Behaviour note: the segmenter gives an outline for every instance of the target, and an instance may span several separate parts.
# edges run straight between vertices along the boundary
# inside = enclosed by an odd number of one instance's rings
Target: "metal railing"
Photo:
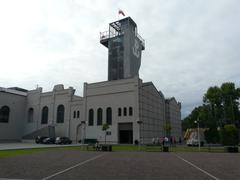
[[[114,33],[110,31],[103,31],[105,32],[100,32],[100,41],[115,37],[120,35],[124,34],[124,32],[118,33],[120,32]],[[143,47],[145,48],[145,40],[137,33],[136,37],[140,39],[138,40],[140,40]]]
[[[103,31],[105,32],[100,32],[100,41],[111,38],[121,35],[120,33],[115,33],[108,31]]]

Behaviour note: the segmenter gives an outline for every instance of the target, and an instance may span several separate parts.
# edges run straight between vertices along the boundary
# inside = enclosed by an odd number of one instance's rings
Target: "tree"
[[[204,132],[205,138],[208,144],[209,143],[219,143],[220,141],[219,131],[215,128],[211,128],[209,129]]]
[[[105,131],[105,143],[106,145],[106,140],[107,130],[109,129],[109,125],[106,123],[105,122],[102,126],[102,131]]]
[[[203,100],[204,104],[209,105],[210,105],[211,109],[212,116],[214,117],[217,126],[222,127],[226,124],[235,124],[239,126],[240,122],[238,121],[240,120],[239,103],[238,101],[240,97],[240,90],[239,88],[235,88],[235,84],[231,82],[226,82],[222,84],[220,88],[216,86],[208,88],[207,92],[206,93],[203,98]]]
[[[238,130],[234,124],[227,124],[229,125],[225,125],[223,129],[221,130],[221,134],[222,144],[226,146],[233,146],[238,145],[239,140],[238,131]]]
[[[240,92],[240,88],[235,88],[235,84],[231,82],[225,82],[219,87],[217,86],[209,87],[206,93],[204,94],[203,99],[203,105],[194,108],[190,115],[183,119],[182,124],[182,128],[185,132],[186,129],[195,127],[194,121],[198,119],[199,118],[201,127],[210,128],[211,130],[207,133],[211,133],[210,134],[215,131],[218,127],[222,128],[227,124],[234,124],[238,127],[240,128],[240,115],[239,104]]]
[[[239,102],[237,101],[240,97],[240,91],[238,87],[236,90],[235,85],[235,84],[231,82],[226,82],[221,85],[222,96],[223,100],[224,116],[224,122],[227,124],[239,124],[239,120],[240,116],[239,114],[239,110],[238,105],[239,107]]]
[[[222,92],[220,88],[216,86],[212,87],[209,87],[206,93],[203,98],[203,103],[209,107],[209,116],[211,116],[211,119],[208,119],[212,121],[211,125],[216,127],[217,126],[222,126],[222,116],[223,118],[222,109],[223,109],[222,102]]]
[[[209,127],[209,124],[213,124],[215,122],[211,122],[208,118],[212,116],[209,116],[209,107],[206,105],[202,105],[204,106],[199,106],[195,108],[194,109],[189,116],[186,117],[182,122],[182,127],[183,131],[186,131],[187,129],[196,127],[196,123],[195,122],[196,120],[200,120],[200,127]]]

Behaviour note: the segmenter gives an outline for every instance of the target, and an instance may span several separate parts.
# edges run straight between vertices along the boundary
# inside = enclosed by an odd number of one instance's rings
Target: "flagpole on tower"
[[[119,18],[120,15],[125,16],[125,14],[120,8],[118,11],[118,21],[120,17]]]

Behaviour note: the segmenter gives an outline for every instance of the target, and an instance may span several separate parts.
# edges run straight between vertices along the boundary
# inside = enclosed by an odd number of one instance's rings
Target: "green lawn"
[[[113,151],[139,151],[154,152],[154,151],[158,152],[162,150],[161,146],[149,146],[143,145],[139,147],[140,146],[132,145],[113,145]],[[179,146],[175,146],[177,147],[169,147],[169,151],[172,152],[199,152],[199,148],[197,147]],[[210,148],[206,146],[200,148],[200,152],[215,152],[213,153],[220,152],[222,153],[226,151],[224,151],[224,147],[212,147]]]
[[[199,148],[197,147],[186,147],[180,146],[178,147],[172,147],[171,146],[170,151],[175,152],[199,152]],[[206,147],[201,147],[200,150],[200,152],[224,152],[224,147],[214,147],[210,148]]]
[[[139,147],[140,146],[130,145],[113,145],[113,151],[147,151],[152,152],[156,151],[157,152],[162,150],[161,146],[147,146],[143,145]],[[199,152],[199,151],[198,147],[193,147],[181,146],[177,146],[175,147],[169,147],[169,151],[172,152]],[[202,152],[224,152],[224,147],[213,147],[209,149],[208,147],[201,147],[200,150]]]
[[[37,148],[25,149],[9,150],[0,150],[0,158],[3,157],[10,157],[19,155],[30,154],[40,152],[54,150],[80,150],[84,149],[80,146],[74,146],[64,147],[58,146],[60,147],[51,147]]]
[[[27,149],[11,150],[1,150],[0,153],[0,157],[8,157],[20,155],[26,154],[30,154],[38,152],[50,150],[50,148],[35,148],[33,149]]]
[[[3,157],[8,157],[20,155],[36,153],[45,151],[56,150],[72,150],[87,151],[87,147],[86,145],[75,145],[77,146],[61,147],[62,146],[57,147],[35,148],[29,149],[9,150],[0,150],[0,158]],[[157,152],[161,151],[161,146],[150,146],[140,145],[142,146],[134,145],[112,145],[112,150],[115,151],[126,151],[130,152],[137,151],[142,151],[149,152],[147,151],[153,152]],[[197,147],[177,146],[175,147],[169,147],[170,152],[199,152],[199,151],[198,147]],[[224,152],[224,147],[213,147],[209,149],[208,147],[201,147],[201,152]],[[92,147],[88,149],[90,151],[94,151],[94,148]]]

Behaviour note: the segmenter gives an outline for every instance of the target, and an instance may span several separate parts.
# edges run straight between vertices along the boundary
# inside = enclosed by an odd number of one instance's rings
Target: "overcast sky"
[[[95,82],[107,80],[107,49],[99,43],[99,32],[107,30],[108,23],[118,20],[118,9],[122,9],[127,16],[131,16],[138,26],[138,32],[146,40],[146,48],[143,53],[140,71],[140,78],[144,81],[152,81],[158,89],[162,91],[167,98],[173,96],[182,103],[182,113],[183,117],[189,114],[194,107],[201,104],[203,95],[209,86],[220,85],[224,82],[231,81],[240,87],[240,0],[234,0],[130,0],[114,0],[110,1],[98,0],[7,0],[0,0],[0,87],[9,87],[16,86],[28,89],[35,89],[37,85],[43,87],[43,91],[50,91],[55,84],[63,84],[67,87],[72,86],[77,89],[76,94],[82,96],[84,82]]]

